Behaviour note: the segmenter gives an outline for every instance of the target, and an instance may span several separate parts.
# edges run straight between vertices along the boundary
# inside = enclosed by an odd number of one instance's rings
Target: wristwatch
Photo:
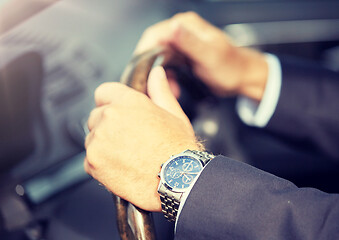
[[[177,214],[180,202],[183,195],[190,187],[194,180],[200,173],[206,165],[206,164],[215,156],[206,152],[191,150],[186,150],[179,154],[171,156],[169,160],[162,164],[160,173],[158,175],[160,178],[160,182],[158,188],[158,192],[160,196],[162,208],[162,212],[163,212],[168,221],[175,221]]]

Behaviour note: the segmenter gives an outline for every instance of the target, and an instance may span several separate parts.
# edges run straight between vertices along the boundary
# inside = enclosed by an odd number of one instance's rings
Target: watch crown
[[[158,177],[160,178],[160,173],[158,173]]]

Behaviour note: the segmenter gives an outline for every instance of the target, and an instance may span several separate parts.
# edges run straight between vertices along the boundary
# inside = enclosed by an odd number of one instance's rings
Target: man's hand
[[[88,120],[88,126],[90,133],[86,139],[85,145],[87,152],[84,164],[85,170],[104,185],[108,190],[139,207],[151,211],[161,211],[161,205],[157,189],[159,182],[157,175],[160,170],[160,165],[166,161],[171,155],[179,153],[187,149],[199,150],[199,145],[196,140],[191,124],[175,98],[172,94],[167,81],[165,73],[160,66],[151,71],[148,82],[148,90],[149,98],[145,95],[119,83],[106,83],[98,87],[95,93],[96,108],[92,111]]]
[[[135,54],[139,54],[158,45],[169,45],[183,54],[190,59],[195,73],[203,82],[209,86],[214,93],[220,96],[226,96],[232,94],[242,94],[259,101],[261,100],[265,87],[268,71],[267,65],[263,54],[248,48],[242,48],[236,47],[226,35],[219,29],[207,22],[195,13],[189,12],[187,13],[180,13],[169,19],[149,27],[142,36],[135,50]]]

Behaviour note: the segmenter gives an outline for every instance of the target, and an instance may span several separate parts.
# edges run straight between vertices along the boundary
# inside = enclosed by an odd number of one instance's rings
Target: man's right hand
[[[135,50],[135,54],[139,54],[156,46],[163,45],[168,45],[185,55],[191,62],[195,74],[218,96],[224,96],[242,94],[260,102],[265,88],[267,78],[268,70],[264,55],[254,50],[247,48],[241,48],[234,45],[224,32],[209,23],[193,12],[187,12],[178,14],[169,19],[156,24],[148,28],[143,34]]]

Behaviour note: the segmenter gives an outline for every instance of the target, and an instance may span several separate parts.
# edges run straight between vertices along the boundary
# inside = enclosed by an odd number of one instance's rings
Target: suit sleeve
[[[339,141],[339,73],[324,68],[315,64],[292,59],[280,58],[282,73],[282,82],[280,96],[274,113],[266,128],[269,131],[287,139],[295,144],[302,143],[307,143],[322,153],[338,161],[339,159],[339,149],[338,145]]]
[[[209,163],[202,173],[191,191],[178,220],[176,235],[176,240],[189,239],[237,239],[246,240],[273,239],[277,240],[288,239],[339,239],[339,194],[328,194],[312,188],[299,188],[290,182],[245,164],[219,155]]]

